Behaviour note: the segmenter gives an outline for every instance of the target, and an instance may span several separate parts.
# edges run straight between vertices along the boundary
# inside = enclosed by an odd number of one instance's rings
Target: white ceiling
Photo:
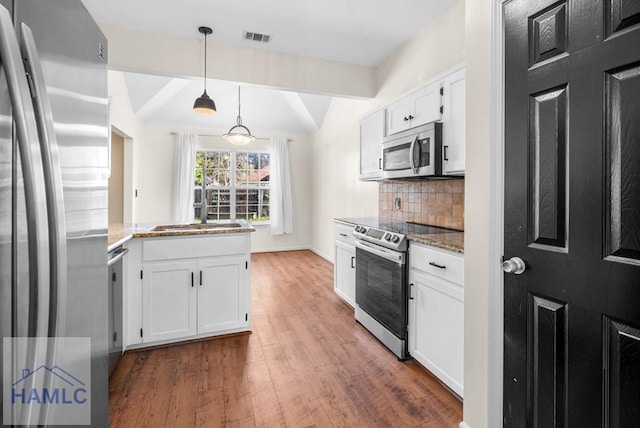
[[[201,40],[202,36],[196,29],[202,25],[212,27],[211,41],[375,67],[395,52],[433,19],[453,4],[454,0],[210,0],[81,0],[97,22],[127,28]],[[193,102],[202,92],[202,80],[193,80],[125,73],[134,109],[142,121],[180,127],[225,129],[233,126],[237,113],[237,83],[208,80],[208,92],[217,103],[218,113],[212,117],[195,114],[191,109]],[[242,87],[242,118],[245,125],[260,132],[275,131],[297,133],[313,132],[320,126],[330,100],[327,96],[292,93],[247,85]],[[243,38],[244,30],[271,35],[272,39],[268,44],[248,41]]]

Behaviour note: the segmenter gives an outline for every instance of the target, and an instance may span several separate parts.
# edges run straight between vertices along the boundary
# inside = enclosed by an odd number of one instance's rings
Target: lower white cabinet
[[[409,316],[409,351],[413,358],[425,367],[462,398],[463,394],[463,323],[464,317],[463,256],[417,243],[411,241],[409,251],[409,281],[410,285]]]
[[[353,226],[340,223],[336,223],[335,226],[334,281],[334,290],[338,296],[351,306],[355,308],[355,239],[352,234]]]
[[[143,342],[151,342],[176,339],[196,335],[196,312],[195,308],[197,293],[192,279],[197,268],[197,262],[172,261],[148,263],[143,266],[143,306],[142,310],[143,318],[142,336]]]
[[[234,234],[142,238],[137,243],[138,251],[130,255],[137,255],[138,261],[130,265],[137,270],[138,292],[132,286],[129,292],[128,322],[135,323],[129,326],[128,345],[133,346],[164,343],[200,337],[245,331],[250,330],[250,238],[248,233]],[[135,272],[130,272],[129,279],[135,278]]]
[[[197,312],[197,333],[200,334],[241,329],[248,327],[248,306],[249,298],[246,278],[247,274],[246,261],[244,257],[230,257],[202,260],[198,261]]]

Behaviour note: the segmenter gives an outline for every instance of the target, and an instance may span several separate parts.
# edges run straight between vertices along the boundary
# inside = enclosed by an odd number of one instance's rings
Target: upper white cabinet
[[[442,119],[443,125],[443,175],[464,175],[465,169],[465,70],[461,69],[445,77],[442,82],[443,93],[442,97],[443,111]]]
[[[440,110],[441,104],[441,82],[438,81],[406,96],[399,100],[389,105],[386,109],[386,135],[391,135],[412,128],[435,121],[439,121],[442,118]]]
[[[376,180],[382,178],[382,162],[381,147],[384,136],[385,125],[384,110],[380,109],[364,117],[360,121],[360,169],[359,178],[362,180]]]

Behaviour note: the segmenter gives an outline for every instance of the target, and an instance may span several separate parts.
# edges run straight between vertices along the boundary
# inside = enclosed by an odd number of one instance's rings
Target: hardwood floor
[[[374,427],[457,427],[462,418],[462,404],[429,373],[414,361],[401,362],[353,319],[353,311],[333,293],[333,265],[309,251],[253,254],[252,261],[252,333],[126,353],[110,379],[110,427]]]

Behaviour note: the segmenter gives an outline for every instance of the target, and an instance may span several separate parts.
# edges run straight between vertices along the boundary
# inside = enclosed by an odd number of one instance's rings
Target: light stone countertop
[[[206,229],[188,229],[180,230],[177,228],[171,228],[171,226],[185,226],[183,225],[176,225],[164,224],[160,225],[154,224],[110,224],[108,227],[108,252],[125,243],[132,238],[146,238],[176,236],[205,235],[220,234],[243,233],[255,232],[255,228],[243,219],[227,223],[237,223],[241,227],[226,227]],[[171,230],[165,230],[157,231],[151,230],[158,226],[166,226]],[[219,222],[218,224],[223,224],[226,222]],[[194,228],[198,225],[194,223]]]

